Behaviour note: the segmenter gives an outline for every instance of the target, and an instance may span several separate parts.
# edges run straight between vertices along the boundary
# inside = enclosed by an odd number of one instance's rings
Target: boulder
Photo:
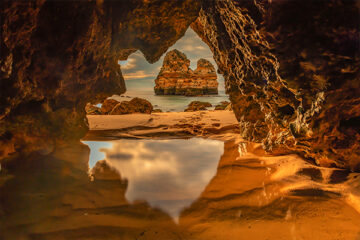
[[[117,104],[112,110],[109,114],[112,115],[118,115],[136,113],[145,113],[149,114],[152,112],[153,108],[152,104],[148,101],[144,99],[138,98],[133,98],[132,100],[128,101],[123,101]]]
[[[119,101],[112,99],[107,99],[102,103],[101,110],[101,114],[109,114],[114,108],[118,103],[119,105]]]
[[[209,102],[196,101],[192,101],[185,110],[185,112],[189,112],[202,110],[206,110],[208,106],[209,107],[213,107],[212,106]]]
[[[85,110],[87,115],[100,115],[101,113],[101,109],[99,107],[95,106],[90,103],[87,103],[86,107],[85,105]]]

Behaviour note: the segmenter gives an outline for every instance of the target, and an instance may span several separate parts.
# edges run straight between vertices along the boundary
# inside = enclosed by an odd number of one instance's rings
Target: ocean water
[[[218,104],[222,101],[229,101],[228,95],[226,95],[224,90],[219,90],[219,95],[210,95],[191,97],[186,96],[168,95],[156,95],[152,89],[147,90],[142,90],[138,91],[134,90],[129,90],[121,96],[117,95],[112,96],[113,99],[120,101],[129,100],[135,97],[143,98],[151,102],[155,109],[160,109],[166,112],[168,111],[173,112],[184,111],[189,103],[193,101],[203,101],[211,103],[214,107],[208,109],[212,109]]]

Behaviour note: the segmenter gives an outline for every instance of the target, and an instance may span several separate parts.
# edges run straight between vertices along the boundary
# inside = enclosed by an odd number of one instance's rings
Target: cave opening
[[[308,1],[298,0],[160,0],[18,1],[6,0],[1,2],[0,23],[0,239],[193,239],[229,239],[236,238],[261,239],[311,239],[358,238],[360,222],[360,136],[359,131],[360,101],[359,0]],[[179,56],[185,64],[178,64],[178,69],[189,69],[180,82],[199,71],[197,60],[208,55],[194,56],[203,47],[212,52],[200,62],[203,70],[212,62],[211,79],[216,75],[219,83],[218,95],[192,96],[215,92],[214,85],[199,89],[194,87],[184,88],[164,84],[164,79],[180,79],[179,73],[168,72],[169,68],[160,68],[167,57]],[[195,103],[189,111],[184,111],[188,100],[227,98],[224,84],[231,103],[212,110],[208,103]],[[176,47],[190,35],[197,38],[201,46],[189,41],[186,48]],[[170,97],[180,105],[168,105]]]
[[[126,92],[121,94],[115,94],[107,98],[107,101],[116,100],[112,104],[130,101],[134,98],[144,99],[150,102],[152,106],[152,111],[146,112],[181,112],[185,110],[191,102],[195,101],[206,102],[207,106],[201,108],[204,110],[225,109],[229,104],[229,98],[225,90],[224,76],[220,74],[216,63],[213,58],[213,54],[206,43],[189,27],[183,36],[162,55],[159,60],[153,63],[149,63],[140,50],[130,54],[126,60],[118,60],[125,83]],[[121,112],[108,109],[101,109],[102,103],[95,104],[97,105],[87,104],[86,109],[88,114],[126,114],[126,110]]]

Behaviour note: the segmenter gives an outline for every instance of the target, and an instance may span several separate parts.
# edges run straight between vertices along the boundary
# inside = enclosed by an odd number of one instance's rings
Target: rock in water
[[[213,107],[212,106],[209,102],[193,101],[192,101],[184,111],[187,112],[197,111],[202,110],[206,110],[208,106],[209,107]]]
[[[194,71],[190,67],[190,61],[185,54],[175,49],[166,54],[162,67],[155,81],[156,86],[154,88],[156,95],[181,95],[192,96],[212,94],[218,94],[218,86],[217,77],[214,66],[207,60],[203,59],[199,59],[197,63],[197,67]]]
[[[164,112],[160,109],[155,109],[151,112],[154,113],[159,113]]]

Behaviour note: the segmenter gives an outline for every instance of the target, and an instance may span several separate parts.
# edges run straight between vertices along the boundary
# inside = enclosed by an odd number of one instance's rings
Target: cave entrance
[[[126,101],[130,101],[134,98],[139,98],[147,100],[152,104],[154,112],[183,112],[192,101],[199,101],[209,103],[206,108],[207,110],[220,109],[224,110],[229,103],[229,97],[225,92],[224,79],[222,75],[218,73],[216,64],[209,48],[189,26],[184,36],[175,43],[157,62],[150,64],[139,50],[129,56],[127,60],[118,62],[121,68],[127,90],[124,94],[114,95],[109,98],[119,102]],[[167,89],[157,89],[165,86]],[[163,65],[167,69],[161,70]],[[181,59],[184,53],[185,59]],[[97,107],[101,107],[100,103]],[[113,115],[116,115],[116,110]]]

